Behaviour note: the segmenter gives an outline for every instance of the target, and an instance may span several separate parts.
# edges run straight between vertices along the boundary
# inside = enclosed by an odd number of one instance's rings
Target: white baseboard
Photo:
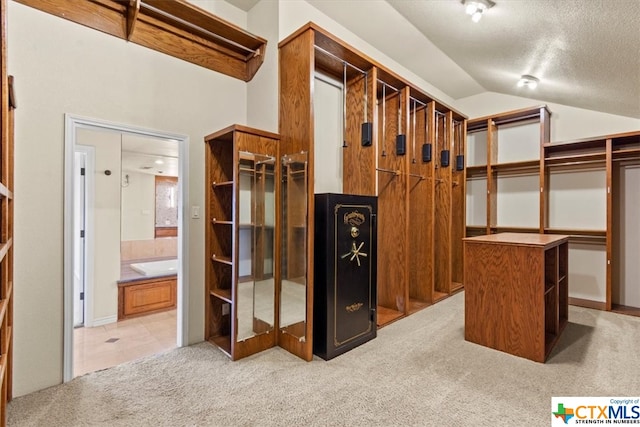
[[[85,327],[95,327],[113,323],[117,322],[117,315],[112,315],[114,316],[109,316],[96,319],[89,323],[85,324]]]

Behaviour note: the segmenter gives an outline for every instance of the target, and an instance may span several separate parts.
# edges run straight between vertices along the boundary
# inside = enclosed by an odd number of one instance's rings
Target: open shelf
[[[384,326],[390,323],[403,317],[404,315],[402,312],[384,307],[380,306],[377,306],[377,323],[379,327]]]
[[[524,160],[526,161],[509,162],[493,164],[491,166],[492,172],[498,172],[502,174],[508,173],[512,173],[539,172],[540,162],[539,160]]]
[[[582,165],[589,163],[601,163],[605,161],[606,157],[605,153],[586,153],[584,154],[575,154],[561,155],[550,157],[545,157],[545,166],[553,167],[557,166],[561,166]]]
[[[449,294],[448,293],[440,292],[436,290],[434,290],[433,295],[433,301],[436,302],[441,300],[449,296]]]
[[[230,303],[232,303],[232,296],[231,289],[219,289],[215,288],[217,289],[212,289],[210,292],[211,295],[224,301]]]
[[[216,346],[221,350],[229,357],[231,357],[231,336],[217,336],[215,337],[210,337],[208,341]]]
[[[205,320],[205,339],[216,345],[234,361],[275,345],[275,334],[263,333],[274,330],[275,311],[271,310],[272,319],[260,318],[264,327],[256,329],[257,307],[275,307],[275,282],[270,286],[263,286],[258,293],[257,283],[268,277],[272,279],[275,246],[272,227],[255,225],[267,221],[272,221],[275,216],[275,187],[277,180],[275,168],[278,135],[241,125],[232,125],[204,137],[205,147],[205,183],[211,183],[211,189],[206,192],[206,217],[211,219],[212,226],[205,227],[205,269],[206,297],[204,302]],[[250,178],[245,177],[244,173],[251,174]],[[270,176],[264,172],[271,170]]]
[[[429,302],[424,301],[416,299],[410,298],[409,303],[409,314],[411,314],[421,310],[431,305]]]
[[[245,81],[251,80],[263,62],[265,57],[267,40],[257,36],[200,8],[185,0],[151,0],[131,1],[111,0],[89,1],[61,0],[56,1],[42,0],[16,0],[21,3],[117,37],[226,75]]]
[[[466,169],[466,174],[467,178],[475,177],[479,177],[486,176],[487,174],[487,167],[486,165],[482,165],[480,166],[467,166]]]
[[[496,226],[491,228],[491,234],[508,232],[523,233],[539,233],[539,227],[529,227],[509,226]]]

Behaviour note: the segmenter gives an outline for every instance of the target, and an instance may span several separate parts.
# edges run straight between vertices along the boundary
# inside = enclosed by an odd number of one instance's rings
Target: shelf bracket
[[[126,37],[128,41],[131,41],[132,36],[135,29],[136,23],[138,19],[138,15],[140,10],[140,0],[130,0],[127,9],[127,15],[126,22],[127,30]]]

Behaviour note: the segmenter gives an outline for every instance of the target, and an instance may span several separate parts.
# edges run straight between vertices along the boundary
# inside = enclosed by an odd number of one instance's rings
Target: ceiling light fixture
[[[520,79],[517,84],[518,87],[527,87],[532,90],[536,88],[539,82],[539,79],[533,76],[529,75],[522,75]]]
[[[482,17],[483,12],[488,9],[489,9],[495,5],[495,2],[488,0],[462,0],[463,5],[465,5],[465,12],[471,16],[472,21],[476,23],[479,22]]]
[[[164,161],[160,159],[156,160],[155,161],[154,163],[156,164],[160,164],[158,165],[164,164]]]

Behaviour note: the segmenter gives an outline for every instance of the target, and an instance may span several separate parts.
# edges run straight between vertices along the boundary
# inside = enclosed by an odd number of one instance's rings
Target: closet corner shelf
[[[232,303],[232,300],[231,289],[215,289],[210,291],[210,294],[215,297],[220,299],[228,303]]]
[[[231,357],[231,343],[230,336],[215,336],[217,337],[213,337],[209,338],[209,342],[216,346],[221,350],[229,357]]]
[[[473,177],[482,177],[482,176],[486,177],[487,173],[487,165],[478,165],[476,166],[467,166],[466,171],[466,175],[468,178]]]
[[[34,8],[160,52],[244,81],[250,81],[264,61],[267,40],[252,34],[239,27],[216,16],[184,0],[134,0],[130,1],[112,0],[79,1],[75,0],[15,0],[18,2]]]
[[[491,164],[492,172],[498,172],[505,173],[509,172],[520,173],[529,171],[533,171],[538,172],[540,165],[540,160],[537,159],[533,160],[528,160],[513,162]]]

